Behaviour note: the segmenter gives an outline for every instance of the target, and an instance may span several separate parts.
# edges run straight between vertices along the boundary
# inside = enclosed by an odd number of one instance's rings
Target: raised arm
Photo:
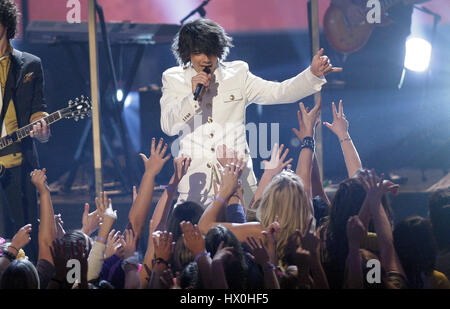
[[[361,160],[357,151],[349,134],[348,130],[349,124],[347,120],[343,111],[343,103],[340,99],[339,106],[339,112],[336,111],[336,107],[334,102],[332,103],[333,117],[333,123],[324,122],[323,124],[333,132],[337,137],[340,143],[348,173],[349,178],[353,177],[358,170],[358,169],[362,168]]]
[[[161,138],[157,146],[155,147],[156,142],[154,137],[152,140],[150,158],[147,158],[144,154],[140,154],[145,166],[145,171],[141,181],[138,194],[130,210],[128,217],[129,221],[137,239],[139,241],[143,228],[147,219],[152,200],[156,175],[160,172],[164,165],[169,159],[171,155],[169,154],[164,158],[168,145],[166,143],[163,148],[163,139]]]
[[[281,289],[276,275],[275,269],[276,270],[275,266],[270,261],[270,255],[264,244],[262,239],[259,239],[259,244],[254,237],[247,237],[247,243],[252,253],[253,254],[247,253],[247,256],[254,262],[260,266],[263,272],[264,276],[264,289]]]
[[[3,272],[13,260],[18,256],[19,250],[26,246],[29,242],[31,240],[30,235],[32,227],[31,224],[27,224],[18,231],[13,238],[10,245],[5,249],[0,259],[0,279]]]
[[[366,190],[366,199],[368,203],[373,222],[374,222],[376,232],[379,245],[381,263],[387,273],[392,271],[399,273],[406,278],[405,273],[395,250],[393,240],[392,229],[381,202],[382,195],[390,190],[389,185],[383,182],[385,176],[382,174],[379,181],[375,172],[372,168],[371,173],[366,172],[366,177],[360,177],[361,180]]]
[[[205,247],[205,242],[201,234],[197,225],[193,226],[192,223],[183,221],[180,225],[183,232],[183,241],[187,249],[189,249],[195,257],[195,262],[197,263],[199,271],[199,276],[201,280],[202,284],[201,286],[208,288],[212,286],[212,280],[211,265],[212,261],[210,256]]]
[[[32,173],[32,182],[36,187],[39,193],[40,197],[40,222],[38,235],[39,251],[38,255],[38,259],[44,259],[48,261],[53,264],[53,259],[51,254],[50,247],[52,243],[56,236],[56,227],[54,217],[54,212],[49,189],[47,183],[46,170],[45,168],[41,170],[34,170]]]
[[[299,103],[300,109],[297,113],[298,120],[300,131],[294,128],[292,130],[300,140],[301,146],[299,157],[296,170],[296,174],[301,178],[312,209],[312,196],[311,183],[312,161],[314,150],[314,141],[315,127],[320,113],[321,103],[320,100],[309,113],[305,108],[303,103]]]
[[[107,196],[106,192],[101,192],[99,198],[98,196],[95,200],[97,206],[97,210],[102,214],[102,224],[99,230],[97,238],[89,255],[88,260],[88,271],[87,275],[88,281],[98,278],[105,258],[105,253],[107,240],[112,227],[114,223],[117,219],[117,211],[113,211],[112,206],[112,201]]]
[[[363,223],[361,221],[358,216],[353,216],[348,219],[346,229],[347,233],[348,245],[349,249],[347,258],[346,263],[346,273],[344,287],[351,289],[360,289],[364,288],[363,279],[364,281],[361,263],[360,244],[362,240],[367,233]]]
[[[276,175],[280,173],[287,165],[291,163],[293,159],[291,158],[285,161],[288,153],[289,153],[289,149],[287,147],[284,151],[284,147],[283,143],[278,149],[278,144],[275,143],[273,147],[271,156],[270,161],[263,160],[264,168],[264,172],[261,178],[249,208],[253,208],[256,206],[256,202],[260,200],[262,196],[265,189]]]
[[[166,225],[168,216],[173,200],[175,193],[180,182],[182,178],[186,173],[189,167],[192,160],[188,157],[183,156],[178,158],[174,158],[173,162],[174,168],[174,173],[171,178],[167,187],[157,204],[152,217],[153,222],[154,226],[154,230],[149,231],[152,233],[156,230],[166,230]]]

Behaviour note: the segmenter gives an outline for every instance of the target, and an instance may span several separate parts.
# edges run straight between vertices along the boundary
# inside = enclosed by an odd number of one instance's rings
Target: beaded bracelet
[[[218,196],[216,196],[215,195],[214,200],[218,200],[222,202],[224,204],[225,204],[225,200],[222,198]]]
[[[197,262],[201,257],[206,255],[210,257],[210,253],[208,252],[204,252],[200,253],[195,257],[194,262]]]
[[[342,139],[341,138],[340,143],[343,143],[345,141],[351,141],[351,138],[349,137],[347,137]]]
[[[165,188],[166,190],[174,192],[176,191],[176,189],[169,185],[168,184]]]
[[[7,246],[14,249],[17,251],[18,254],[19,251],[20,250],[15,247],[11,245]]]
[[[108,243],[107,242],[107,240],[105,238],[98,236],[96,237],[96,241],[98,241],[104,244]]]

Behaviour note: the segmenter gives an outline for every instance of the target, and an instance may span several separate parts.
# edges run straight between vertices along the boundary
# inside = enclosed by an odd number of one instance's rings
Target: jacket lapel
[[[23,61],[22,56],[22,52],[18,51],[14,49],[11,55],[11,63],[6,82],[5,86],[5,90],[3,96],[3,101],[6,105],[11,99],[15,93],[21,80],[22,76]]]

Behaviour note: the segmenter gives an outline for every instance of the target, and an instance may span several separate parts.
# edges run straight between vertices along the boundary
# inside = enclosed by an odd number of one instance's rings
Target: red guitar
[[[386,12],[393,6],[400,2],[405,4],[409,4],[430,1],[428,0],[380,0],[381,10],[381,22],[372,24],[367,21],[367,15],[372,8],[367,8],[368,0],[332,0],[330,6],[327,10],[324,17],[324,29],[326,37],[330,45],[336,50],[343,53],[352,53],[362,48],[368,41],[375,27],[386,26],[392,23]]]

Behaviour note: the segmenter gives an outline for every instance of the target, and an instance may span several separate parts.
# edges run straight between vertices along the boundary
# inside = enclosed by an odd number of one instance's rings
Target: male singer
[[[245,125],[245,109],[250,103],[265,104],[277,104],[294,102],[321,90],[322,85],[327,82],[324,77],[328,73],[342,70],[331,66],[326,56],[322,56],[323,49],[315,56],[310,67],[296,76],[280,83],[263,80],[250,72],[248,64],[242,61],[224,62],[233,41],[220,25],[208,19],[199,19],[182,26],[173,43],[172,50],[180,66],[171,68],[165,71],[162,76],[161,121],[161,128],[169,136],[179,135],[176,146],[179,142],[179,155],[191,156],[192,161],[186,176],[182,180],[178,187],[179,197],[177,203],[185,201],[194,201],[207,208],[214,196],[212,181],[218,174],[216,168],[218,147],[223,144],[237,151],[240,157],[250,158],[250,151],[246,140]],[[252,160],[248,160],[247,167],[241,178],[244,191],[244,200],[247,208],[257,186],[257,181],[252,168]],[[201,90],[198,99],[194,100],[195,91]]]

